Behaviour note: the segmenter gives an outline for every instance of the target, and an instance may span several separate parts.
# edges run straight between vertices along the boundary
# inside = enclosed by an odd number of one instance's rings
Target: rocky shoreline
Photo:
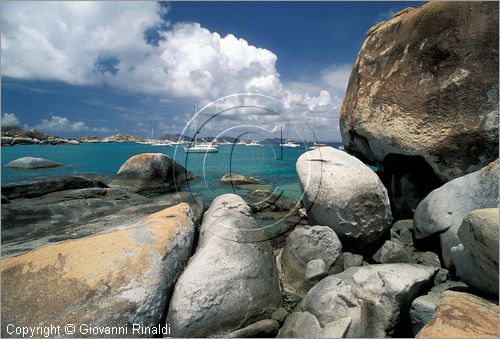
[[[21,145],[77,145],[81,143],[111,143],[134,142],[141,142],[145,141],[145,138],[122,134],[116,134],[104,137],[90,136],[75,138],[65,138],[56,136],[34,129],[30,129],[24,130],[15,126],[2,126],[0,141],[2,147]]]
[[[77,332],[52,334],[76,337],[355,337],[499,337],[499,249],[498,70],[498,5],[494,3],[444,3],[432,3],[395,14],[394,18],[370,28],[352,72],[340,122],[346,152],[325,146],[305,153],[297,160],[296,169],[303,194],[301,202],[280,195],[257,179],[234,173],[221,178],[221,185],[241,185],[251,192],[247,201],[233,193],[217,196],[208,207],[188,192],[182,192],[182,185],[196,177],[167,155],[156,153],[138,154],[126,161],[109,184],[96,175],[53,177],[2,186],[2,320],[2,337],[17,335],[8,332],[7,325],[26,326],[76,324]],[[496,54],[489,49],[476,48],[457,32],[466,17],[482,47],[496,43]],[[411,99],[416,110],[405,110],[411,76],[422,88]],[[496,70],[496,84],[475,74],[485,67]],[[82,325],[109,329],[107,333],[81,332]],[[476,86],[489,93],[496,88],[495,101],[485,94],[479,103]],[[438,93],[444,97],[443,108],[432,103]],[[465,127],[472,137],[458,140]],[[377,174],[365,164],[379,164]],[[484,54],[480,67],[467,58],[478,60]],[[138,324],[148,331],[135,331]],[[453,128],[444,128],[452,118]]]

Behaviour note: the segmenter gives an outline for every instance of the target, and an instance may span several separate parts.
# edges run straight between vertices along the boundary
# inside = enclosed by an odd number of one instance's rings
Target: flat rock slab
[[[56,162],[46,159],[42,158],[28,157],[24,157],[12,161],[7,164],[6,167],[12,168],[31,169],[46,168],[64,166],[64,164]]]
[[[219,181],[220,184],[233,185],[244,185],[255,184],[259,184],[262,182],[261,181],[250,176],[243,175],[235,173],[230,173],[232,174],[227,174],[222,177]]]
[[[26,199],[16,199],[7,204],[2,205],[1,221],[2,225],[2,256],[18,254],[52,243],[79,238],[114,229],[125,224],[131,224],[147,215],[154,213],[182,202],[188,203],[192,208],[196,225],[201,218],[204,210],[203,203],[187,192],[171,193],[161,197],[149,198],[118,188],[84,188],[50,193],[38,198]]]
[[[10,184],[2,185],[2,193],[8,200],[23,198],[30,198],[39,197],[49,193],[66,190],[88,188],[102,188],[109,187],[98,179],[91,177],[87,177],[85,174],[81,176],[77,175],[73,176],[53,176],[41,178],[38,178],[34,180]]]

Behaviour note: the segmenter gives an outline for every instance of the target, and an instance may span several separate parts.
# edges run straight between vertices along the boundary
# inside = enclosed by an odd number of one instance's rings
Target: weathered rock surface
[[[434,287],[425,295],[416,298],[411,305],[410,313],[413,335],[416,335],[425,325],[431,321],[436,312],[437,307],[444,291],[448,290],[463,291],[467,290],[467,285],[461,282],[448,281],[449,282],[438,285]]]
[[[10,200],[14,199],[39,197],[49,193],[66,190],[87,188],[108,187],[103,182],[81,176],[53,176],[49,177],[39,178],[35,180],[11,184],[2,185],[2,195],[3,195]]]
[[[451,291],[445,291],[439,303],[436,314],[430,322],[418,333],[417,337],[422,338],[451,338],[490,337],[499,337],[498,325],[499,321],[499,310],[498,305],[474,295],[468,293]]]
[[[222,177],[219,181],[220,184],[238,185],[259,184],[260,182],[259,180],[252,177],[251,176],[247,176],[235,173],[230,173],[232,174],[227,174]]]
[[[440,236],[443,260],[446,267],[453,266],[451,255],[451,248],[460,244],[457,234],[459,228],[465,215],[471,211],[476,209],[487,208],[497,208],[499,203],[499,191],[498,186],[499,176],[498,159],[481,170],[453,180],[433,191],[419,204],[416,210],[414,220],[414,229],[416,238],[423,238],[436,233],[442,232]]]
[[[142,153],[134,156],[128,159],[120,168],[110,186],[115,187],[122,187],[137,192],[155,193],[156,192],[166,192],[179,190],[182,185],[192,178],[192,174],[170,157],[161,153]]]
[[[499,275],[498,249],[499,245],[499,208],[493,208],[489,209],[482,209],[473,211],[466,215],[458,231],[458,236],[463,245],[452,248],[452,254],[458,277],[469,285],[489,294],[494,295],[498,297]]]
[[[290,317],[289,316],[281,329],[277,337],[290,338],[342,338],[346,336],[352,321],[349,317],[343,318],[329,323],[322,327],[317,318],[309,312],[294,312]]]
[[[383,163],[390,154],[422,157],[432,168],[441,180],[447,181],[478,170],[498,157],[498,5],[489,2],[471,3],[431,2],[372,27],[368,33],[353,67],[340,116],[340,127],[343,143],[346,150],[374,163]],[[385,166],[386,171],[398,171],[396,162],[395,167]],[[422,176],[422,182],[432,178]]]
[[[273,319],[264,319],[233,332],[229,333],[226,337],[235,338],[244,338],[275,337],[279,329],[280,325],[278,321]]]
[[[302,226],[296,228],[288,235],[282,255],[280,264],[283,287],[286,292],[303,296],[311,286],[309,284],[304,284],[308,266],[311,261],[320,260],[324,261],[324,273],[325,275],[340,257],[342,253],[342,244],[334,231],[330,228],[326,226]],[[312,271],[314,264],[311,264],[308,280],[312,279]],[[319,275],[315,277],[319,280]]]
[[[30,157],[22,157],[7,163],[6,167],[13,168],[29,169],[46,168],[64,166],[64,164],[42,158]]]
[[[240,329],[259,320],[269,319],[272,313],[283,304],[277,276],[274,256],[269,243],[265,241],[251,242],[256,238],[257,226],[250,213],[250,209],[238,195],[226,194],[216,198],[205,214],[201,228],[198,248],[177,282],[168,311],[166,322],[171,325],[171,335],[178,337],[202,337],[210,335],[219,335]],[[245,231],[250,229],[250,237]]]
[[[193,210],[195,223],[200,220],[204,210],[203,203],[186,192],[175,193],[155,198],[149,198],[117,188],[107,188],[93,187],[55,192],[31,199],[16,199],[7,204],[2,205],[1,221],[2,225],[2,256],[15,254],[31,250],[47,244],[70,239],[75,239],[91,235],[101,231],[113,229],[125,223],[132,223],[145,216],[182,202],[187,202]],[[78,183],[89,184],[87,180]],[[60,183],[59,181],[47,180],[51,182]]]
[[[303,193],[303,201],[307,211],[309,222],[313,224],[326,225],[332,228],[342,240],[345,246],[363,247],[377,241],[387,231],[391,224],[391,214],[387,192],[381,181],[373,171],[360,161],[344,152],[335,149],[331,147],[323,147],[305,153],[297,160],[296,167]]]
[[[325,328],[330,324],[336,324],[346,318],[350,320],[347,325],[346,334],[347,337],[362,337],[364,332],[365,320],[363,313],[365,303],[354,295],[352,287],[333,274],[323,279],[311,289],[309,291],[293,313],[288,317],[280,332],[280,336],[292,335],[294,333],[303,334],[311,325],[313,328]],[[312,333],[301,337],[315,336]],[[306,322],[311,324],[304,328]]]
[[[2,260],[2,337],[8,336],[6,330],[7,324],[11,323],[17,326],[38,326],[42,323],[57,325],[75,324],[76,328],[81,324],[91,324],[95,326],[129,326],[128,333],[133,337],[141,334],[132,334],[131,324],[138,323],[148,326],[155,326],[159,324],[171,289],[191,252],[194,236],[194,228],[191,210],[187,204],[180,204],[151,215],[131,226],[114,231],[80,239],[47,246],[22,255]],[[73,336],[82,337],[78,331]]]
[[[411,301],[431,282],[434,274],[437,269],[413,264],[386,264],[350,268],[341,273],[328,276],[311,288],[294,312],[287,319],[278,336],[300,337],[313,336],[323,336],[322,330],[328,327],[339,328],[339,322],[345,325],[345,333],[341,336],[352,337],[386,337],[392,335],[398,328],[399,321],[407,317]],[[311,330],[315,335],[306,333]]]

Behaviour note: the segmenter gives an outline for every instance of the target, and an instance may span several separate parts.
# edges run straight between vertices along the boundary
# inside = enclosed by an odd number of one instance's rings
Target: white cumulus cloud
[[[333,65],[317,75],[317,82],[284,84],[276,67],[278,56],[269,50],[252,45],[248,42],[231,34],[224,36],[209,30],[194,22],[179,23],[172,26],[165,22],[166,8],[157,2],[108,2],[104,1],[88,2],[9,2],[2,2],[2,35],[1,58],[3,75],[23,79],[57,80],[76,85],[101,84],[136,93],[140,93],[168,100],[172,98],[184,98],[198,102],[202,105],[221,97],[235,93],[260,93],[277,98],[285,104],[287,118],[300,121],[314,116],[326,124],[337,125],[338,109],[347,84],[350,68],[345,65]],[[55,115],[40,122],[39,127],[49,130],[93,131],[81,121],[71,122],[65,117]],[[145,40],[145,32],[155,27],[160,38],[155,44]]]
[[[2,126],[18,126],[20,125],[20,121],[19,120],[14,113],[3,113],[1,117],[1,122]]]

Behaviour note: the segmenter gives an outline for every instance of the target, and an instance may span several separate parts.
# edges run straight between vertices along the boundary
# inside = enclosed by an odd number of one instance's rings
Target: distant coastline
[[[16,126],[1,126],[1,146],[30,145],[51,145],[72,144],[76,145],[80,143],[111,143],[134,142],[144,142],[148,138],[119,133],[103,137],[93,136],[71,137],[61,137],[49,134],[37,129],[22,129]],[[159,138],[159,140],[182,141],[190,142],[192,138],[181,134],[167,134]],[[276,145],[281,142],[280,138],[268,138],[260,141],[263,144]],[[232,137],[223,137],[218,140],[222,142],[237,142],[239,139]],[[309,143],[317,142],[324,143],[341,143],[341,141],[322,141],[310,140]],[[206,141],[211,141],[216,138],[211,136],[203,138]]]

